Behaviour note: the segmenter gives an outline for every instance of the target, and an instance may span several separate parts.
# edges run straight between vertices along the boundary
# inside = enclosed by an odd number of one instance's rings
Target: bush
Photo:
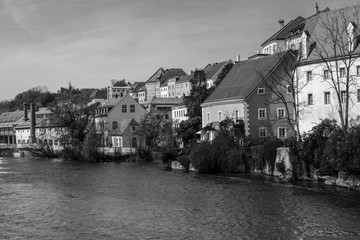
[[[171,162],[174,160],[176,160],[176,153],[173,152],[175,151],[167,151],[163,153],[161,157],[162,162],[167,169],[170,169],[171,167]]]
[[[274,170],[274,166],[276,158],[276,153],[277,155],[276,149],[283,146],[283,142],[279,139],[275,138],[269,138],[260,140],[263,143],[261,145],[253,146],[251,148],[252,156],[254,156],[252,159],[252,167],[256,166],[258,168],[262,170],[267,166],[269,166],[271,172],[275,171]],[[250,144],[254,144],[253,140]]]
[[[191,163],[189,156],[185,155],[183,155],[179,157],[178,156],[177,160],[185,169],[186,172],[188,172],[190,167],[190,163]]]

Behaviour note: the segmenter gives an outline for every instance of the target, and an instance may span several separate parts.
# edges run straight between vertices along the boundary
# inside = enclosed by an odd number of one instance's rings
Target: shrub
[[[184,168],[186,172],[188,172],[190,167],[190,163],[191,163],[189,156],[185,155],[183,155],[179,157],[178,156],[177,160]]]
[[[171,168],[171,162],[174,160],[176,160],[176,153],[173,151],[167,151],[163,153],[161,157],[162,162],[167,169]]]

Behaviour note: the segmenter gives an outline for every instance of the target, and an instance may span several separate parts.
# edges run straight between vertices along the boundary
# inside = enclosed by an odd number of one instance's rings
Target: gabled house
[[[193,74],[189,74],[191,75],[185,75],[180,77],[178,81],[176,81],[175,86],[175,97],[180,98],[181,98],[184,96],[188,96],[190,95],[191,87],[191,81],[193,78]]]
[[[232,64],[233,62],[231,59],[230,60],[221,62],[219,63],[208,64],[203,70],[205,74],[206,78],[206,82],[207,88],[208,88],[212,87],[217,80],[222,71],[228,64]]]
[[[245,134],[253,139],[273,136],[283,138],[291,137],[293,133],[287,122],[283,118],[285,114],[293,114],[285,112],[283,104],[279,103],[272,103],[270,100],[273,94],[267,87],[264,81],[272,81],[277,75],[277,71],[280,71],[279,67],[281,62],[288,61],[288,58],[293,56],[291,51],[288,51],[257,59],[242,61],[235,64],[227,75],[202,105],[202,127],[211,130],[202,131],[202,140],[213,140],[216,134],[212,129],[217,129],[218,123],[229,117],[236,125],[243,121],[245,129]],[[290,93],[287,97],[291,97]]]
[[[159,68],[146,82],[146,87],[145,85],[146,91],[146,101],[150,101],[152,98],[157,97],[161,97],[160,90],[160,86],[167,80],[173,78],[179,78],[184,75],[186,75],[186,74],[182,69],[172,68],[164,70],[163,68]]]
[[[144,88],[145,86],[145,82],[135,82],[132,87],[133,88],[129,91],[129,95],[135,99],[135,100],[139,102],[139,98],[141,97],[140,94],[142,91],[141,89],[146,89]]]
[[[134,119],[124,119],[119,122],[119,125],[117,129],[112,132],[112,136],[111,139],[113,148],[115,148],[115,152],[120,153],[134,153],[139,145],[140,141],[141,141],[138,137],[136,133],[137,129],[139,125]]]
[[[129,95],[126,95],[121,98],[113,98],[109,100],[101,105],[96,109],[95,122],[98,133],[103,135],[102,142],[102,146],[107,147],[111,146],[112,140],[111,136],[116,135],[116,136],[125,129],[122,124],[125,119],[127,121],[132,119],[138,123],[142,120],[141,119],[147,112],[144,108]],[[131,147],[123,145],[122,147]]]

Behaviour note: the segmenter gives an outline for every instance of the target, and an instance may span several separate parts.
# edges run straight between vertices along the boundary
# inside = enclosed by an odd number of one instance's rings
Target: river
[[[174,171],[170,172],[161,171],[161,165],[157,163],[142,164],[130,163],[88,163],[55,161],[27,158],[0,158],[0,239],[112,239],[360,239],[360,192],[311,182],[302,182],[295,184],[283,184],[270,177],[252,175],[224,176],[189,174]]]

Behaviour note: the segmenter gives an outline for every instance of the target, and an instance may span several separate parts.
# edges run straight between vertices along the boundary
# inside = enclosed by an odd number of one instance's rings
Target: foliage
[[[266,138],[263,143],[263,144],[255,146],[252,147],[252,154],[256,156],[253,160],[254,162],[251,164],[258,166],[259,169],[263,169],[267,166],[269,167],[271,172],[274,170],[274,166],[277,152],[276,149],[283,146],[283,142],[280,139],[276,138]]]
[[[42,158],[56,158],[60,157],[61,153],[59,151],[55,151],[52,146],[49,145],[47,141],[42,141],[39,146],[29,146],[29,148],[27,148],[27,150],[32,156]]]
[[[191,88],[190,95],[184,98],[185,104],[187,107],[187,114],[188,118],[201,117],[202,113],[201,105],[209,95],[209,92],[206,86],[206,75],[204,71],[202,70],[195,70],[194,73],[194,77],[191,81]]]
[[[172,168],[171,167],[171,162],[175,160],[176,160],[177,155],[175,151],[167,151],[163,153],[161,157],[162,162],[164,166],[168,169]]]
[[[325,147],[326,142],[332,132],[339,129],[339,127],[334,120],[325,119],[321,123],[314,127],[313,127],[312,131],[303,135],[302,146],[302,150],[301,154],[303,159],[304,159],[305,163],[312,165],[316,168],[320,168],[323,154]]]
[[[245,158],[245,151],[236,144],[231,137],[222,135],[218,135],[212,143],[207,142],[195,145],[194,149],[190,152],[189,157],[192,164],[200,173],[207,173],[230,172],[234,172],[238,170],[238,169],[242,169],[244,165],[247,165]]]
[[[163,146],[174,147],[175,145],[175,141],[172,130],[172,126],[171,122],[160,116],[155,113],[147,113],[141,120],[138,129],[135,134],[141,139],[139,148],[138,153],[138,158],[148,161],[152,161],[152,153],[155,148]]]
[[[95,124],[93,123],[92,125],[91,123],[88,131],[86,134],[85,139],[83,143],[81,151],[82,159],[89,161],[96,162],[100,160],[100,155],[98,151],[98,147],[100,147],[100,140],[96,132]]]
[[[61,143],[64,148],[64,153],[66,158],[71,157],[71,155],[77,159],[81,159],[81,155],[82,147],[85,137],[87,128],[90,122],[90,118],[94,115],[97,104],[94,104],[89,106],[87,105],[89,98],[89,92],[84,92],[74,88],[70,85],[69,89],[61,88],[57,96],[56,103],[50,108],[53,113],[50,119],[52,125],[65,129],[61,134]],[[74,153],[70,155],[70,151],[74,151]]]
[[[23,109],[23,105],[24,103],[28,104],[32,103],[36,103],[37,106],[42,107],[47,107],[54,103],[55,99],[55,94],[49,93],[47,87],[43,86],[38,86],[23,92],[16,95],[14,99],[10,100],[1,101],[0,104],[0,113],[7,111],[14,111],[19,109]]]
[[[191,163],[190,159],[188,155],[182,155],[183,156],[179,156],[177,159],[177,160],[184,168],[186,172],[189,172],[190,164]]]
[[[199,116],[195,116],[197,117],[190,118],[186,120],[180,122],[179,127],[176,131],[177,137],[181,138],[184,144],[185,145],[186,145],[192,140],[196,139],[196,133],[200,130],[202,122],[201,121],[201,117]]]

